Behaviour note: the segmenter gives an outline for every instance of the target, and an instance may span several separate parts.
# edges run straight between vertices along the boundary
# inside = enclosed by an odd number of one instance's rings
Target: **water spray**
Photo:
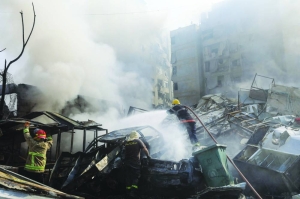
[[[227,158],[235,168],[244,180],[249,186],[259,199],[263,199],[262,198],[257,192],[246,178],[238,168],[228,155],[227,156],[226,154]],[[191,108],[190,108],[186,106],[184,107],[191,111],[201,124],[205,130],[209,135],[215,143],[215,144],[219,144],[218,143],[216,140],[206,127],[202,122],[199,117],[195,114]]]

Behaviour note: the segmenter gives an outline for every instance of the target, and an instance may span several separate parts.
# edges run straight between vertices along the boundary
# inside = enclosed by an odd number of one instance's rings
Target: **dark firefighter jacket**
[[[29,149],[29,151],[24,169],[30,172],[40,173],[44,172],[46,164],[46,154],[47,150],[51,147],[53,143],[52,138],[51,136],[47,137],[47,139],[45,140],[37,141],[32,138],[29,132],[29,128],[27,132],[24,128],[24,137],[28,145]]]
[[[175,114],[181,122],[195,122],[195,121],[188,112],[186,108],[183,105],[179,104],[172,107],[172,108],[167,111],[170,114]]]

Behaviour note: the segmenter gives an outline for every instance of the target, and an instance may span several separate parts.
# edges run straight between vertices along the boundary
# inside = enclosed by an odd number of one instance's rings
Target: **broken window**
[[[240,60],[238,58],[237,60],[233,60],[232,62],[232,66],[236,66],[240,65]]]
[[[172,36],[171,39],[171,45],[174,45],[175,43],[175,36]]]
[[[222,75],[223,76],[218,76],[217,79],[218,82],[217,83],[218,86],[221,87],[223,86],[224,82],[224,76]]]
[[[178,83],[173,83],[173,86],[174,90],[178,90]]]
[[[158,79],[158,84],[159,86],[163,86],[163,81],[160,79]]]
[[[164,86],[163,84],[164,88],[168,88],[168,82],[166,81],[164,81]]]
[[[171,53],[171,62],[172,64],[176,63],[177,59],[176,54],[176,52],[172,52],[174,53]]]
[[[161,92],[158,92],[158,98],[163,99],[165,98],[165,94]]]
[[[206,61],[205,64],[205,72],[210,72],[210,61]]]
[[[231,81],[234,83],[238,83],[241,82],[241,77],[231,77]]]
[[[177,75],[177,66],[173,66],[172,75],[174,75],[172,76]]]
[[[218,52],[218,49],[213,49],[212,48],[211,53],[215,53],[216,56]]]

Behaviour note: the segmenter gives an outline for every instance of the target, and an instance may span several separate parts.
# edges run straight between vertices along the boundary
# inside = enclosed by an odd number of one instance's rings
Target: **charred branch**
[[[9,67],[15,62],[22,56],[26,46],[32,34],[35,24],[36,15],[35,13],[34,4],[32,3],[33,10],[34,16],[33,24],[29,35],[25,41],[24,26],[23,13],[21,10],[20,15],[21,13],[22,26],[22,41],[23,39],[22,49],[20,53],[15,59],[11,61],[7,64],[7,61],[5,60],[4,68],[3,73],[0,74],[2,77],[2,92],[0,104],[0,119],[3,119],[3,111],[5,102],[4,99],[5,94],[6,90],[7,74]]]

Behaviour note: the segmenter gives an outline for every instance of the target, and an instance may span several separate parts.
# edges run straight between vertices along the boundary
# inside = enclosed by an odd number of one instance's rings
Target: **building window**
[[[213,57],[218,55],[218,49],[216,48],[211,50],[211,54]]]
[[[205,64],[205,72],[210,72],[210,61],[206,61]]]
[[[175,36],[172,36],[171,39],[171,45],[174,45],[175,43]]]
[[[237,83],[241,82],[241,77],[232,77],[231,80],[233,83]]]
[[[239,59],[232,61],[232,66],[236,66],[240,65],[240,63]]]
[[[216,56],[218,52],[218,49],[213,49],[212,48],[211,53],[215,53]]]
[[[224,83],[224,76],[218,76],[217,79],[218,82],[217,83],[218,87],[222,87]]]
[[[177,52],[172,52],[171,55],[171,63],[174,64],[175,64],[177,60],[176,53]]]
[[[174,90],[178,90],[178,83],[174,83],[173,86]]]
[[[164,88],[168,88],[168,82],[166,81],[164,81]]]
[[[177,66],[173,66],[172,75],[174,75],[172,76],[177,75]]]
[[[157,81],[158,86],[163,86],[163,81],[160,79],[158,79],[158,83]]]

